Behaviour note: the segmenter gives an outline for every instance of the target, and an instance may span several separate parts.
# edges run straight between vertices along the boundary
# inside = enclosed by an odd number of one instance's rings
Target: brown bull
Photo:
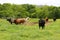
[[[15,19],[14,22],[16,24],[21,24],[22,22],[22,24],[26,22],[25,19]]]

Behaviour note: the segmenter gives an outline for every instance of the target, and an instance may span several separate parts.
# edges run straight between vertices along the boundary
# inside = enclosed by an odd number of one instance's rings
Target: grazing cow
[[[30,19],[29,18],[29,17],[25,18],[19,18],[15,20],[14,21],[15,24],[23,24]]]
[[[54,23],[56,21],[56,17],[54,17],[53,19]]]
[[[42,28],[43,30],[45,26],[45,20],[43,19],[39,19],[39,30],[41,26]]]

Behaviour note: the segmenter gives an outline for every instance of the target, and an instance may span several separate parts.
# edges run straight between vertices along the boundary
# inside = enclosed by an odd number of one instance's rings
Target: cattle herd
[[[15,19],[11,18],[7,18],[7,22],[8,20],[12,25],[12,23],[19,24],[23,24],[29,20],[29,17],[25,18],[17,18]],[[39,30],[41,26],[43,30],[45,27],[45,23],[48,22],[48,18],[45,19],[45,20],[42,18],[40,18],[38,22],[39,28]],[[56,20],[55,16],[53,19],[54,23]]]

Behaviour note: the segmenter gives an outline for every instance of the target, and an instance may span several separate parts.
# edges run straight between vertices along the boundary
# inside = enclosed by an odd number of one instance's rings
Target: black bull
[[[43,30],[45,26],[45,20],[39,20],[39,30],[41,26]]]

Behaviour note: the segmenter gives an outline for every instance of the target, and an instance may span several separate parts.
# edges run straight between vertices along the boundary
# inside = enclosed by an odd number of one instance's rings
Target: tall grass
[[[17,25],[13,23],[14,24],[11,24],[7,21],[4,19],[0,19],[0,40],[60,40],[60,20],[59,18],[56,22],[52,22],[48,25],[44,27],[46,28],[42,30],[43,29],[39,29],[38,24],[36,25],[27,25],[19,24]],[[31,19],[28,21],[33,22],[38,22],[38,19]]]

